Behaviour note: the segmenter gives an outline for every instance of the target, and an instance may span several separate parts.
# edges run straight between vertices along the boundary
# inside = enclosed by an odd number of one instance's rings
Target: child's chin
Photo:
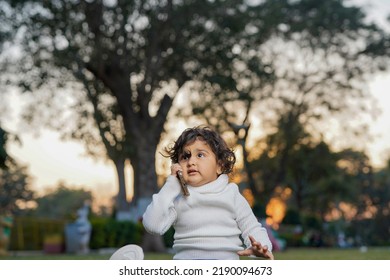
[[[202,184],[197,181],[193,180],[189,180],[188,179],[187,184],[193,187],[198,187],[202,185]]]

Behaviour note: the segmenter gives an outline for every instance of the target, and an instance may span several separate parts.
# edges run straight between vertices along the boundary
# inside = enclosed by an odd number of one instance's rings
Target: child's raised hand
[[[247,256],[254,255],[258,257],[262,257],[264,258],[273,260],[274,258],[273,254],[269,251],[267,246],[262,246],[261,243],[257,242],[252,236],[249,236],[249,238],[251,242],[251,247],[241,251],[239,251],[236,253],[240,256]]]
[[[177,163],[173,163],[171,166],[171,175],[176,176],[178,171],[182,171],[182,170],[181,166]]]

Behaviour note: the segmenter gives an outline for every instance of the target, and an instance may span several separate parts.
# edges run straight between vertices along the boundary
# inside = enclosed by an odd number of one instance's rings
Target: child
[[[143,216],[143,222],[145,229],[151,233],[163,235],[173,224],[175,231],[173,248],[176,252],[174,259],[239,259],[239,256],[246,256],[253,255],[266,258],[273,259],[272,246],[266,231],[257,220],[245,198],[240,194],[237,185],[229,182],[228,175],[232,170],[236,160],[233,151],[229,149],[225,141],[215,132],[206,126],[186,129],[177,140],[172,148],[165,149],[172,161],[171,174],[158,194],[153,195],[153,199]],[[177,174],[180,170],[189,190],[189,196],[183,196]],[[246,249],[242,247],[244,241]]]

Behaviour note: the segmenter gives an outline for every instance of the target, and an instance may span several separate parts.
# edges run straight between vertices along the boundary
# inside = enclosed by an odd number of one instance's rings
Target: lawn
[[[322,248],[292,248],[287,250],[283,252],[275,252],[275,259],[284,260],[390,260],[390,247],[372,247],[365,250],[361,250],[356,248],[346,249]]]
[[[282,252],[274,252],[275,259],[280,260],[390,260],[390,247],[371,247],[366,250],[360,250],[356,248],[350,249],[319,248],[290,248]],[[60,255],[44,254],[37,252],[24,253],[18,252],[11,252],[10,256],[0,256],[0,260],[80,260],[108,260],[111,254],[105,254],[93,253],[86,255],[81,255],[59,254]],[[148,253],[144,256],[146,260],[151,260],[164,259],[168,260],[172,259],[172,254],[162,254]]]

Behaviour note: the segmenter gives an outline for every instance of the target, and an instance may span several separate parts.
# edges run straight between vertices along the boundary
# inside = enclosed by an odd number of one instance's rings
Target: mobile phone
[[[189,196],[190,194],[188,190],[188,186],[187,188],[186,183],[183,177],[182,172],[183,171],[178,171],[177,174],[177,176],[179,180],[182,190],[184,196]]]

